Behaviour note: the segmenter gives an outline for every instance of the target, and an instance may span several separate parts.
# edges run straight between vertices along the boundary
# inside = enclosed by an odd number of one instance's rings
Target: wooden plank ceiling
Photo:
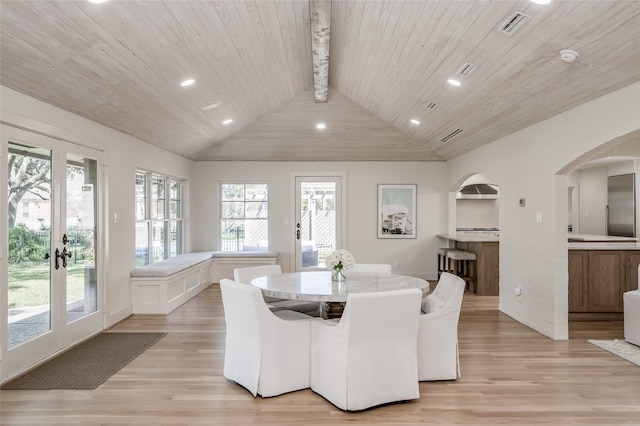
[[[112,1],[96,5],[85,1],[4,1],[0,2],[1,84],[194,160],[357,160],[432,161],[449,159],[576,106],[640,80],[640,1],[555,1],[544,6],[525,1],[333,1],[330,7],[329,86],[327,103],[315,103],[309,1]],[[496,31],[515,10],[531,17],[513,36]],[[446,83],[466,62],[478,66],[459,88]],[[580,54],[576,62],[569,64],[560,61],[559,51],[571,48]],[[178,84],[189,76],[197,82],[183,89]],[[459,129],[458,134],[444,143],[440,140]],[[314,128],[319,121],[326,124],[324,131]],[[209,103],[219,104],[212,109],[202,110]]]

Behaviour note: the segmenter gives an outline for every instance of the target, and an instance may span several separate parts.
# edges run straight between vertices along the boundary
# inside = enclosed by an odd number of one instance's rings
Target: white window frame
[[[147,232],[147,241],[145,261],[144,266],[159,261],[161,261],[184,253],[184,232],[185,228],[184,209],[185,180],[158,173],[140,169],[135,169],[136,181],[139,174],[145,177],[145,194],[144,217],[139,218],[137,210],[135,215],[136,230],[140,224],[144,224]],[[156,179],[164,179],[163,192],[164,196],[162,210],[154,216],[153,204],[159,202],[153,196],[153,186]],[[161,229],[162,239],[162,247],[154,247],[153,228]],[[176,239],[176,246],[173,252],[171,232],[174,228],[180,231],[180,235]],[[174,200],[172,196],[172,183],[179,184],[178,198]],[[174,215],[172,211],[172,205],[175,200],[177,207]],[[134,254],[137,260],[138,240],[136,234],[136,250]],[[158,258],[155,254],[156,248],[162,254]],[[136,197],[135,204],[138,209],[138,201]],[[135,264],[139,267],[144,265]]]
[[[220,181],[218,187],[219,200],[218,205],[218,245],[220,250],[229,252],[238,251],[243,251],[245,246],[246,246],[244,236],[243,237],[243,245],[234,247],[225,246],[223,239],[224,229],[223,222],[230,220],[234,220],[243,221],[247,220],[252,221],[256,220],[265,222],[267,228],[266,245],[258,245],[256,248],[260,250],[268,250],[270,235],[269,213],[270,209],[269,201],[270,197],[270,186],[268,182],[264,181]],[[223,204],[226,200],[223,200],[223,185],[242,185],[246,187],[248,185],[265,185],[267,194],[266,200],[267,210],[266,218],[247,218],[246,215],[241,218],[227,218],[223,217]],[[246,213],[246,208],[242,211]],[[247,202],[246,198],[243,203]]]

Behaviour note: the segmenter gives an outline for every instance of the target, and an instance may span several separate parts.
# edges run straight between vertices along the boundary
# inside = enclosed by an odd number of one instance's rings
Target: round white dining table
[[[402,275],[361,272],[347,272],[347,277],[341,282],[332,280],[332,275],[330,271],[308,271],[304,272],[286,273],[256,278],[251,281],[252,285],[261,289],[264,295],[277,298],[323,302],[346,302],[348,293],[379,292],[416,288],[421,290],[424,296],[430,290],[428,281],[414,277]]]

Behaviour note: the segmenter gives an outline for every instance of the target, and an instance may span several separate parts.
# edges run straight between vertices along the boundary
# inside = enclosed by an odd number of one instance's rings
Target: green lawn
[[[9,308],[44,305],[48,305],[50,296],[49,283],[49,262],[38,265],[9,265],[8,272],[9,289],[8,294]],[[85,265],[69,263],[67,267],[67,302],[84,299],[84,275]]]

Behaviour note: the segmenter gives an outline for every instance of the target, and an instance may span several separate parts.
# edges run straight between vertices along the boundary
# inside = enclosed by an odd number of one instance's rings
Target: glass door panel
[[[325,260],[328,255],[341,245],[341,177],[296,177],[296,270],[300,271],[305,270],[321,269],[326,267]]]
[[[0,313],[0,355],[2,362],[0,376],[2,380],[20,373],[41,360],[100,331],[103,327],[103,318],[100,306],[100,256],[99,247],[101,175],[101,152],[2,124],[2,160],[0,167],[2,174],[8,178],[8,185],[1,187],[0,192],[7,201],[6,207],[0,211],[0,220],[9,226],[0,229],[0,240],[8,242],[1,252],[9,255],[0,257],[0,297],[3,307]]]
[[[51,249],[51,163],[51,150],[9,142],[8,149],[8,168],[9,172],[8,193],[8,221],[9,241],[8,254],[8,328],[8,348],[18,345],[51,331],[52,292],[50,263]]]
[[[96,253],[97,244],[96,237],[97,199],[96,195],[97,181],[97,160],[73,154],[67,154],[66,223],[66,240],[63,236],[63,242],[68,253],[62,261],[66,263],[66,321],[69,323],[96,311],[98,304]]]

